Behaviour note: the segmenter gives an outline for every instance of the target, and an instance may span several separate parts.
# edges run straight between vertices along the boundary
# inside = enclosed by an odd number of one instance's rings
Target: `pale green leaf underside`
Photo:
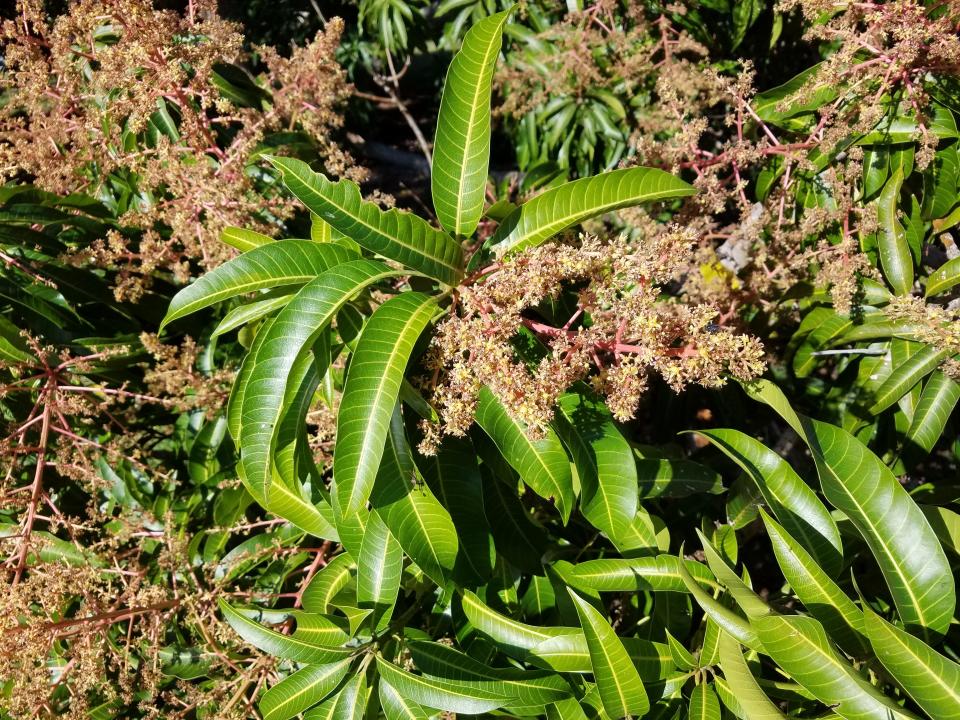
[[[950,566],[935,534],[922,512],[887,466],[858,440],[838,427],[815,420],[803,418],[806,436],[817,464],[824,493],[828,501],[847,515],[865,538],[882,571],[901,619],[907,626],[919,627],[937,634],[946,633],[956,605],[955,590]]]
[[[219,607],[225,618],[234,630],[245,640],[256,647],[274,656],[304,663],[323,665],[343,660],[352,654],[351,650],[345,649],[316,646],[295,637],[284,635],[268,628],[242,614],[222,599],[219,602]]]
[[[407,698],[421,705],[444,711],[469,714],[477,714],[489,711],[500,707],[508,701],[509,697],[501,693],[464,686],[454,682],[431,679],[409,673],[382,659],[377,657],[377,668],[382,679],[391,685],[402,697]]]
[[[777,560],[791,589],[803,603],[809,613],[821,621],[831,638],[846,651],[856,656],[866,655],[867,645],[865,641],[863,615],[853,602],[813,558],[800,543],[761,509],[761,514]]]
[[[829,574],[838,573],[842,565],[842,550],[839,530],[828,510],[813,491],[781,457],[753,438],[737,430],[719,429],[699,431],[750,475],[758,487],[767,504],[787,530],[799,540]]]
[[[366,249],[402,264],[411,269],[450,285],[454,285],[461,279],[463,261],[461,248],[449,235],[430,226],[426,221],[411,213],[395,209],[384,211],[372,203],[362,199],[358,186],[349,180],[331,181],[324,176],[311,170],[307,164],[295,159],[275,157],[270,160],[282,172],[284,184],[300,201],[334,228]]]
[[[442,226],[452,234],[466,236],[473,233],[482,215],[490,152],[490,101],[493,70],[502,43],[502,28],[510,11],[505,11],[480,20],[467,32],[461,48],[450,64],[442,95],[434,147],[431,187],[434,206]]]
[[[523,204],[506,218],[486,245],[499,256],[541,243],[560,232],[589,218],[617,209],[652,201],[692,195],[696,192],[692,186],[670,174],[658,169],[641,167],[615,170],[592,177],[580,179],[546,191]]]
[[[869,683],[833,649],[822,626],[815,619],[797,616],[769,615],[752,621],[766,653],[788,674],[822,702],[832,708],[836,714],[848,720],[864,720],[913,718],[911,714],[903,710]]]
[[[782,720],[786,717],[762,690],[743,656],[740,644],[729,634],[721,630],[719,640],[720,666],[733,694],[749,720]]]
[[[351,661],[347,659],[331,665],[309,665],[288,676],[265,692],[261,697],[258,704],[263,720],[288,720],[303,711],[322,701],[339,683],[347,673]]]
[[[869,609],[866,613],[866,630],[876,655],[897,681],[931,717],[940,720],[957,720],[960,716],[960,665],[937,652],[921,640],[885,621]]]

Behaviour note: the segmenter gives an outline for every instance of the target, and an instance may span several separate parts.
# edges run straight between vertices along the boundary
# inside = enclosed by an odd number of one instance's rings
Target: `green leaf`
[[[298,714],[323,700],[340,682],[347,674],[351,661],[348,659],[331,665],[310,665],[294,673],[272,687],[261,696],[258,706],[264,720],[288,720]]]
[[[831,82],[810,83],[811,79],[816,77],[821,69],[822,63],[818,63],[803,71],[781,85],[757,94],[753,99],[752,105],[755,112],[764,122],[787,127],[786,121],[801,115],[813,113],[825,104],[833,101],[838,92]],[[778,109],[787,98],[796,99],[783,110]],[[813,92],[798,92],[805,87],[812,88]]]
[[[380,676],[403,697],[425,706],[449,712],[469,714],[478,714],[499,708],[509,701],[509,697],[497,692],[470,687],[465,687],[461,683],[431,679],[409,673],[379,657],[376,661]]]
[[[426,484],[419,480],[410,449],[405,438],[402,419],[397,409],[391,419],[382,460],[370,500],[374,510],[384,522],[405,552],[427,576],[443,587],[447,582],[456,562],[458,550],[457,532],[449,513],[437,500]]]
[[[745,612],[748,617],[760,617],[772,612],[770,606],[746,584],[727,563],[710,541],[697,529],[697,534],[700,540],[709,566],[719,582],[725,587],[739,607]]]
[[[228,623],[244,640],[273,656],[310,664],[325,665],[343,660],[351,655],[354,650],[316,646],[295,637],[282,634],[267,628],[243,615],[221,598],[218,602],[219,607]]]
[[[721,476],[710,468],[690,460],[653,457],[637,457],[635,462],[639,486],[640,499],[665,498],[681,498],[702,493],[719,494],[725,492]]]
[[[270,293],[260,298],[230,310],[212,333],[211,338],[219,336],[250,323],[272,313],[286,305],[295,293],[274,294]]]
[[[407,646],[418,669],[426,676],[437,680],[455,682],[464,687],[480,689],[502,694],[511,698],[510,706],[540,706],[561,700],[571,694],[570,686],[562,677],[549,671],[494,668],[444,644],[434,642],[410,641]]]
[[[326,221],[335,229],[367,249],[449,285],[455,285],[462,277],[462,252],[460,247],[450,236],[432,227],[425,221],[411,213],[394,209],[383,211],[371,202],[364,201],[356,184],[346,179],[333,183],[321,174],[313,172],[305,162],[289,158],[271,157],[271,162],[282,172],[284,184],[306,207]]]
[[[509,464],[518,472],[522,480],[542,497],[553,500],[564,521],[568,520],[575,501],[573,483],[569,461],[560,440],[552,429],[546,428],[543,439],[531,440],[524,426],[510,416],[488,388],[484,387],[480,391],[475,421],[493,441]]]
[[[345,684],[336,697],[336,704],[331,716],[331,720],[363,720],[367,706],[368,692],[365,673],[357,673]]]
[[[381,678],[378,684],[378,689],[381,708],[387,720],[430,720],[432,714],[423,709],[419,704],[412,700],[405,698],[385,680]]]
[[[472,626],[505,653],[517,659],[558,672],[589,673],[592,669],[586,638],[579,627],[547,627],[535,626],[516,621],[495,611],[483,603],[475,594],[467,590],[462,595],[462,607],[465,615]],[[655,680],[664,678],[672,668],[670,653],[666,645],[637,638],[623,637],[622,641],[636,669],[643,679]]]
[[[415,344],[437,310],[434,297],[415,292],[407,292],[392,298],[381,305],[365,325],[349,366],[337,421],[337,432],[334,456],[334,507],[342,515],[352,514],[366,504],[376,477],[390,425],[390,419],[398,400],[404,373]]]
[[[442,506],[449,512],[458,536],[458,554],[454,567],[454,579],[460,581],[470,579],[484,583],[492,576],[494,560],[493,541],[484,513],[478,510],[484,508],[483,482],[477,462],[477,455],[469,439],[447,437],[434,456],[419,458],[418,464],[428,485]]]
[[[890,470],[858,440],[844,430],[820,421],[803,418],[806,437],[818,468],[825,497],[837,508],[846,514],[864,537],[881,569],[901,618],[908,627],[918,627],[936,634],[946,633],[956,605],[955,589],[949,564],[933,530],[919,508]]]
[[[762,690],[743,656],[740,644],[730,635],[721,630],[719,640],[720,666],[733,694],[748,720],[785,720],[785,716]]]
[[[648,711],[650,706],[646,691],[637,671],[619,638],[601,613],[570,589],[569,593],[576,606],[587,644],[594,676],[605,712],[612,717],[619,718],[631,715],[643,716]]]
[[[571,574],[580,586],[603,592],[665,591],[674,592],[687,592],[687,587],[682,578],[679,566],[681,561],[673,555],[659,555],[654,557],[645,557],[629,559],[616,558],[592,560],[579,563],[573,566]],[[688,573],[701,585],[712,590],[719,587],[707,567],[695,561],[684,561]]]
[[[344,248],[333,245],[321,245],[309,241],[287,240],[255,248],[207,273],[179,292],[172,300],[160,329],[175,320],[232,297],[265,288],[273,288],[288,285],[301,285],[312,280],[325,271],[346,261],[355,259],[355,255]]]
[[[482,215],[490,154],[491,110],[491,85],[495,63],[501,47],[503,26],[509,14],[509,10],[482,19],[467,32],[462,45],[450,64],[444,85],[437,123],[431,181],[433,201],[441,225],[453,235],[467,236],[473,233]]]
[[[902,169],[898,168],[888,180],[877,201],[877,218],[879,223],[878,240],[880,261],[884,275],[894,292],[899,295],[905,295],[911,292],[914,281],[913,260],[904,229],[897,216],[897,207],[903,179]]]
[[[615,539],[632,523],[638,507],[637,470],[630,445],[617,428],[606,404],[580,394],[561,395],[558,403],[559,413],[555,428],[573,457],[580,482],[580,510],[590,523]]]
[[[944,292],[960,284],[960,256],[949,260],[932,273],[928,278],[925,290],[925,297],[931,297]]]
[[[764,8],[764,3],[759,0],[734,0],[733,13],[733,28],[731,49],[736,49],[746,37],[750,28],[757,20]],[[691,718],[693,717],[692,708],[691,709]]]
[[[818,497],[781,457],[750,436],[733,429],[697,431],[709,439],[748,474],[757,485],[765,501],[790,534],[796,537],[830,575],[839,573],[842,563],[842,549],[839,531],[833,518]]]
[[[688,704],[688,720],[720,720],[721,714],[721,710],[719,700],[711,684],[702,682],[693,689]]]
[[[960,384],[940,370],[933,372],[922,389],[912,420],[906,435],[907,442],[924,453],[929,453],[943,434],[949,419],[960,398]]]
[[[342,617],[294,610],[289,612],[297,624],[293,636],[315,645],[334,647],[342,645],[349,640],[351,636],[348,621]]]
[[[821,621],[831,638],[849,653],[855,656],[866,655],[867,645],[864,634],[863,614],[827,573],[804,548],[782,527],[761,510],[761,514],[778,563],[793,591],[802,602],[808,612]]]
[[[525,203],[506,218],[484,247],[494,249],[498,256],[540,244],[553,236],[590,218],[614,210],[657,200],[689,196],[696,192],[692,186],[662,170],[639,167],[611,171],[592,177],[579,179],[548,190]]]
[[[742,644],[755,650],[759,650],[761,646],[756,634],[747,620],[719,602],[712,594],[705,591],[686,568],[685,564],[678,563],[678,569],[687,589],[703,610],[705,614],[715,622],[721,629],[729,634]]]
[[[355,260],[330,269],[305,285],[267,328],[262,329],[263,341],[257,335],[255,354],[252,350],[241,370],[241,377],[246,376],[242,388],[242,403],[238,416],[241,464],[251,492],[258,501],[266,497],[272,477],[273,447],[276,429],[283,413],[288,380],[296,364],[311,347],[342,306],[361,290],[381,280],[396,275],[396,271],[379,262],[368,260]],[[314,245],[320,249],[336,246]]]
[[[823,627],[815,619],[798,616],[769,615],[751,620],[766,653],[790,676],[838,715],[849,720],[873,720],[877,718],[912,718],[912,716],[882,694],[843,660],[831,646]]]
[[[943,361],[949,357],[950,353],[936,348],[930,345],[925,345],[917,352],[913,354],[895,367],[891,374],[873,394],[873,404],[869,407],[868,412],[873,415],[879,414],[896,403],[927,375],[934,371]]]
[[[960,716],[960,665],[937,652],[921,640],[887,622],[867,607],[865,611],[866,621],[866,631],[876,655],[894,678],[929,716],[938,720],[957,720]]]
[[[327,613],[334,597],[351,582],[355,568],[354,559],[346,552],[335,556],[318,572],[314,576],[302,594],[302,603],[304,608],[311,613]]]
[[[377,514],[373,513],[368,518],[357,559],[357,601],[361,608],[371,607],[373,611],[373,629],[382,629],[383,623],[389,620],[390,614],[399,594],[403,564],[403,552],[400,545]]]
[[[225,227],[221,234],[220,240],[244,253],[256,248],[275,242],[274,238],[248,229],[237,227]]]

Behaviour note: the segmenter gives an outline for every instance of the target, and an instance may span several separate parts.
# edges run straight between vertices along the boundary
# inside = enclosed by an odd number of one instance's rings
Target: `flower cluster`
[[[150,0],[79,0],[53,20],[44,14],[40,0],[20,0],[16,19],[0,24],[0,44],[4,45],[4,72],[0,74],[0,88],[7,96],[0,110],[0,177],[30,177],[41,189],[64,195],[79,192],[102,199],[129,232],[112,231],[92,245],[71,251],[70,262],[118,269],[117,300],[140,300],[155,270],[169,270],[182,282],[190,276],[192,262],[209,270],[232,256],[234,250],[218,241],[223,228],[240,225],[272,235],[294,207],[254,166],[261,146],[270,133],[296,131],[312,143],[331,174],[363,177],[351,158],[330,139],[343,120],[337,111],[350,91],[344,73],[334,59],[344,24],[336,18],[310,43],[285,58],[269,47],[257,49],[266,71],[258,78],[249,77],[251,98],[238,98],[222,91],[218,65],[247,59],[240,27],[219,17],[211,0],[191,2],[186,13],[156,9]]]
[[[664,287],[685,272],[693,239],[689,232],[675,226],[644,243],[633,243],[622,237],[607,243],[587,235],[577,245],[553,243],[530,249],[485,269],[460,289],[449,318],[440,323],[425,362],[433,377],[426,379],[441,420],[440,426],[426,424],[423,450],[429,452],[441,434],[463,435],[472,423],[480,389],[486,385],[511,414],[536,434],[551,421],[557,398],[576,381],[589,380],[620,421],[633,417],[651,371],[657,372],[677,392],[692,382],[711,387],[721,386],[728,375],[743,379],[755,378],[764,368],[762,345],[754,338],[732,331],[714,307],[679,303],[663,296]],[[549,322],[558,316],[563,291],[573,291],[576,309],[562,322]]]

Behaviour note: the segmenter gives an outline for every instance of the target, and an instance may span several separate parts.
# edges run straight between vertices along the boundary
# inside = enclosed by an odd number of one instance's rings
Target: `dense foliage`
[[[0,526],[7,594],[0,625],[0,717],[327,718],[533,717],[960,718],[960,666],[955,574],[960,549],[960,302],[960,129],[960,14],[951,3],[722,0],[511,4],[490,0],[231,3],[155,7],[147,0],[71,3],[65,9],[22,0],[3,26],[0,168],[0,406],[4,419]]]

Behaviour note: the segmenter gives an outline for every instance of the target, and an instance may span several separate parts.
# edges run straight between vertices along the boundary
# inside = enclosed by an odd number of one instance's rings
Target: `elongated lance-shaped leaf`
[[[272,157],[271,161],[282,173],[284,184],[300,201],[334,228],[368,250],[449,285],[454,285],[461,279],[463,261],[461,247],[451,237],[412,213],[395,209],[383,211],[374,204],[363,200],[357,184],[345,179],[334,183],[321,174],[312,171],[306,163],[290,158]]]
[[[642,716],[649,710],[650,706],[645,688],[622,643],[603,615],[569,588],[569,593],[576,607],[587,643],[594,675],[604,710],[610,717],[619,718],[631,715]]]
[[[234,380],[227,405],[227,422],[228,430],[235,443],[239,444],[241,434],[243,397],[254,366],[254,359],[268,334],[268,330],[274,321],[276,317],[269,317],[261,325],[248,352],[244,356],[239,370]]]
[[[688,714],[687,716],[689,720],[720,720],[721,714],[721,709],[718,697],[711,684],[702,682],[696,686],[691,693],[688,705]]]
[[[361,720],[365,717],[369,692],[367,685],[365,673],[358,673],[347,681],[337,694],[336,706],[333,711],[331,720]]]
[[[942,435],[950,416],[960,399],[960,383],[938,370],[931,374],[923,388],[912,420],[906,435],[907,443],[926,453],[930,452]]]
[[[278,483],[272,489],[269,497],[263,500],[262,505],[268,511],[287,520],[295,526],[316,537],[330,540],[335,542],[339,540],[339,535],[335,527],[332,509],[326,501],[319,499],[313,500],[304,492],[302,486],[290,487],[283,483]],[[242,468],[238,466],[238,475],[248,491],[253,487],[245,479]]]
[[[929,276],[925,290],[925,297],[930,297],[946,291],[960,283],[960,257],[955,257],[946,262]]]
[[[877,217],[879,224],[878,243],[880,262],[884,275],[894,292],[899,295],[905,295],[911,292],[914,281],[914,273],[913,260],[904,228],[897,217],[897,206],[904,177],[902,168],[898,168],[888,180],[877,201]]]
[[[605,592],[661,591],[678,592],[687,592],[687,586],[683,581],[679,568],[680,560],[671,554],[629,559],[615,558],[593,560],[577,563],[570,571],[571,577],[576,579],[578,586]],[[689,574],[695,578],[698,583],[709,589],[715,589],[719,587],[707,567],[701,563],[693,561],[683,561]]]
[[[442,586],[446,584],[455,565],[458,548],[457,532],[449,513],[437,500],[427,485],[420,480],[405,436],[402,418],[398,407],[392,415],[382,460],[370,500],[374,511],[378,514],[405,552],[426,575]]]
[[[379,307],[365,325],[348,369],[338,417],[334,461],[334,508],[342,515],[353,514],[367,503],[376,478],[390,426],[390,420],[396,406],[404,374],[415,344],[436,311],[435,299],[422,293],[408,292],[392,298]]]
[[[507,461],[517,472],[522,480],[541,497],[553,500],[564,521],[568,519],[575,501],[573,482],[569,461],[560,440],[551,428],[547,428],[542,439],[531,440],[525,427],[511,416],[488,388],[483,387],[480,392],[476,415],[476,422],[494,442]]]
[[[378,684],[378,691],[381,708],[387,720],[430,720],[432,713],[428,713],[419,703],[404,697],[386,681],[381,678]]]
[[[484,247],[493,250],[499,256],[539,244],[561,232],[588,219],[613,210],[652,201],[693,195],[696,191],[691,185],[659,169],[638,167],[611,171],[592,177],[579,179],[546,191],[523,204],[506,218]]]
[[[950,353],[944,350],[940,350],[930,345],[926,345],[896,366],[890,375],[874,393],[873,402],[868,411],[871,414],[876,415],[890,407],[896,403],[927,375],[934,371],[941,363],[949,357]]]
[[[253,249],[270,243],[275,242],[274,238],[252,230],[238,227],[225,227],[221,234],[220,240],[226,244],[231,246],[243,252],[247,252]]]
[[[807,418],[802,418],[809,444],[818,468],[824,493],[828,501],[847,515],[865,539],[881,569],[899,614],[905,625],[938,635],[946,632],[955,609],[956,595],[950,566],[936,535],[922,512],[888,467],[857,439],[839,427]]]
[[[747,585],[727,563],[725,559],[699,529],[696,529],[697,534],[702,544],[705,556],[709,566],[719,582],[725,587],[741,609],[745,612],[748,617],[761,617],[773,611],[768,604]]]
[[[365,288],[398,272],[381,263],[370,260],[355,260],[330,269],[305,285],[266,329],[262,342],[257,337],[255,354],[248,355],[240,374],[246,381],[242,386],[242,404],[239,417],[233,423],[238,426],[242,466],[253,494],[266,496],[272,477],[273,446],[277,424],[281,419],[288,380],[296,363],[311,347],[339,310],[349,299]]]
[[[271,293],[264,295],[259,299],[237,307],[229,311],[210,336],[216,337],[253,322],[280,309],[288,303],[295,293],[289,293],[275,294]]]
[[[581,486],[580,510],[589,522],[612,538],[619,538],[633,521],[638,505],[637,470],[631,447],[614,423],[610,411],[603,403],[578,393],[569,393],[559,398],[556,430],[574,459]]]
[[[304,663],[324,665],[344,660],[352,654],[353,650],[312,645],[300,639],[274,631],[247,617],[238,611],[221,598],[218,606],[227,622],[243,639],[258,648],[274,656]]]
[[[865,608],[866,631],[876,655],[894,678],[929,716],[938,720],[960,720],[960,665],[937,652],[924,642],[883,619],[870,609]]]
[[[460,683],[466,687],[473,687],[501,693],[512,698],[509,705],[513,707],[540,706],[563,699],[571,694],[570,684],[561,676],[548,671],[492,668],[460,651],[441,643],[421,641],[411,641],[407,644],[416,667],[426,676],[435,679]]]
[[[442,505],[450,514],[458,535],[458,553],[454,569],[454,579],[459,582],[470,580],[483,584],[491,577],[495,560],[492,534],[483,512],[478,510],[484,507],[483,482],[477,460],[477,455],[469,439],[446,437],[434,456],[418,458],[418,464],[429,487]]]
[[[348,672],[351,660],[347,659],[331,665],[309,665],[285,678],[262,695],[258,704],[263,720],[287,720],[320,702],[333,691]]]
[[[378,671],[382,679],[386,680],[403,698],[407,698],[422,705],[443,711],[470,714],[479,714],[501,707],[509,701],[510,697],[501,693],[478,688],[468,687],[456,682],[438,680],[411,674],[378,657],[376,661]]]
[[[728,633],[743,645],[755,650],[761,650],[761,645],[756,633],[748,621],[729,608],[720,603],[712,594],[704,590],[681,562],[677,565],[681,576],[688,590],[704,612],[709,617],[724,631]]]
[[[330,268],[347,261],[356,259],[356,255],[343,247],[332,245],[321,245],[310,241],[288,240],[257,247],[207,273],[182,290],[173,298],[160,328],[177,319],[224,300],[261,289],[305,284]]]
[[[873,720],[884,718],[899,720],[915,717],[898,706],[868,682],[833,649],[822,626],[812,617],[769,615],[751,621],[763,645],[765,654],[769,655],[785,672],[822,702],[831,707],[836,714],[848,720]]]
[[[730,429],[699,431],[742,468],[753,479],[767,504],[787,530],[800,541],[830,576],[839,573],[842,563],[842,549],[839,531],[832,516],[814,492],[781,457],[753,438],[739,431]]]
[[[371,513],[365,528],[357,561],[357,599],[360,607],[371,607],[373,611],[373,628],[380,631],[388,620],[399,593],[403,563],[403,553],[402,548],[376,513]]]
[[[352,582],[356,565],[352,556],[347,553],[342,553],[333,557],[321,570],[316,573],[302,593],[302,602],[305,609],[313,613],[327,613],[331,602],[338,593]]]
[[[719,636],[719,645],[720,667],[731,690],[747,720],[785,720],[785,716],[762,690],[742,654],[740,643],[729,634],[721,630]]]
[[[297,625],[292,636],[317,645],[332,647],[337,647],[347,642],[351,638],[349,624],[345,618],[338,616],[306,612],[299,610],[293,610],[288,612],[295,620]]]
[[[482,215],[490,152],[491,114],[491,85],[495,63],[501,47],[503,26],[510,10],[481,19],[467,32],[462,45],[450,64],[444,85],[438,118],[433,154],[431,185],[434,206],[442,226],[453,235],[467,236],[473,233]]]
[[[760,513],[773,547],[777,561],[792,590],[803,603],[807,611],[822,623],[830,636],[843,649],[853,656],[864,656],[868,648],[864,632],[863,615],[852,601],[798,541],[761,509]]]

